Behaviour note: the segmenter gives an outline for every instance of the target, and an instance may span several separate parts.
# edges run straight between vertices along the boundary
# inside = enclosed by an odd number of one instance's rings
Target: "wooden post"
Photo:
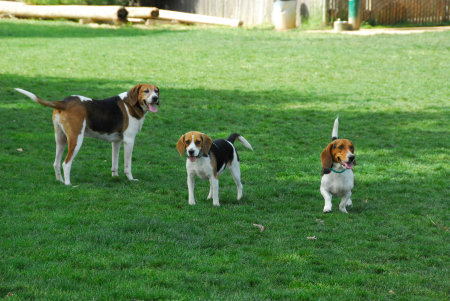
[[[324,26],[327,26],[329,22],[329,0],[323,0],[323,7],[322,22]]]

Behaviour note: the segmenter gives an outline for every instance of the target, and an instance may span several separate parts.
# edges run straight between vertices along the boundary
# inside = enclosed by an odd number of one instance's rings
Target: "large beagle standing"
[[[326,213],[331,212],[332,208],[332,197],[335,196],[342,197],[339,207],[341,212],[347,213],[346,206],[352,206],[351,196],[354,183],[353,167],[356,163],[353,143],[347,139],[338,139],[338,118],[336,118],[334,124],[332,135],[332,142],[325,148],[321,154],[321,159],[323,170],[320,191],[325,201],[323,212]]]
[[[132,154],[135,137],[142,127],[146,113],[150,111],[155,113],[159,110],[156,105],[159,105],[159,87],[149,84],[138,84],[128,91],[112,97],[101,100],[97,100],[77,95],[70,96],[60,101],[48,101],[41,99],[32,93],[18,88],[16,90],[44,106],[54,108],[53,117],[56,145],[56,154],[54,164],[56,179],[70,186],[70,172],[72,163],[82,145],[84,137],[92,137],[112,142],[112,176],[118,176],[118,164],[120,147],[122,140],[124,144],[124,170],[128,180],[135,180],[132,175],[131,170]],[[61,161],[66,144],[68,147],[68,151],[63,164],[64,180],[61,174]]]
[[[177,144],[177,149],[181,157],[186,152],[188,157],[186,162],[187,176],[187,181],[189,196],[189,204],[194,206],[195,202],[194,190],[195,180],[195,176],[210,180],[210,190],[207,199],[213,198],[213,205],[220,206],[219,201],[219,186],[218,177],[228,166],[237,187],[237,199],[240,200],[242,196],[242,191],[243,187],[241,181],[240,166],[238,154],[234,146],[234,141],[237,139],[246,147],[253,151],[252,147],[245,138],[236,133],[232,134],[226,139],[218,139],[213,141],[208,135],[195,131],[191,131],[181,136]]]

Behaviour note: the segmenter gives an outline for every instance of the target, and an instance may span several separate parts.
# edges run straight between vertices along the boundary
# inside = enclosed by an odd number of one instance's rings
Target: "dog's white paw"
[[[353,206],[352,200],[349,199],[346,204],[346,206]]]
[[[324,208],[323,211],[323,213],[328,213],[332,212],[331,208]]]
[[[213,202],[214,207],[215,206],[220,207],[220,203],[218,202]]]
[[[345,207],[346,206],[339,206],[339,210],[344,213],[348,213]]]

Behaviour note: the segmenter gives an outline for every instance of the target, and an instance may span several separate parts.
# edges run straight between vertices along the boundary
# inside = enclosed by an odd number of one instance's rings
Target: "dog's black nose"
[[[158,101],[158,96],[152,96],[151,100],[153,101],[151,102],[155,102]]]
[[[188,151],[189,155],[193,156],[195,151],[194,150],[190,150]]]
[[[352,155],[348,157],[349,162],[353,162],[355,160],[355,156],[353,155]]]

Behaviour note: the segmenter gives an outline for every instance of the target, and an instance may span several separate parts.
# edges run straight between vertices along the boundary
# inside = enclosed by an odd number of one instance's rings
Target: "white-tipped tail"
[[[333,128],[332,133],[332,139],[334,140],[338,138],[338,129],[339,123],[338,119],[339,121],[339,117],[338,115],[336,119],[335,119]]]
[[[253,151],[253,149],[249,142],[242,136],[238,136],[237,138],[244,146]]]
[[[30,92],[19,88],[15,88],[15,90],[27,96],[33,100],[33,101],[38,102],[38,99],[36,95]]]

